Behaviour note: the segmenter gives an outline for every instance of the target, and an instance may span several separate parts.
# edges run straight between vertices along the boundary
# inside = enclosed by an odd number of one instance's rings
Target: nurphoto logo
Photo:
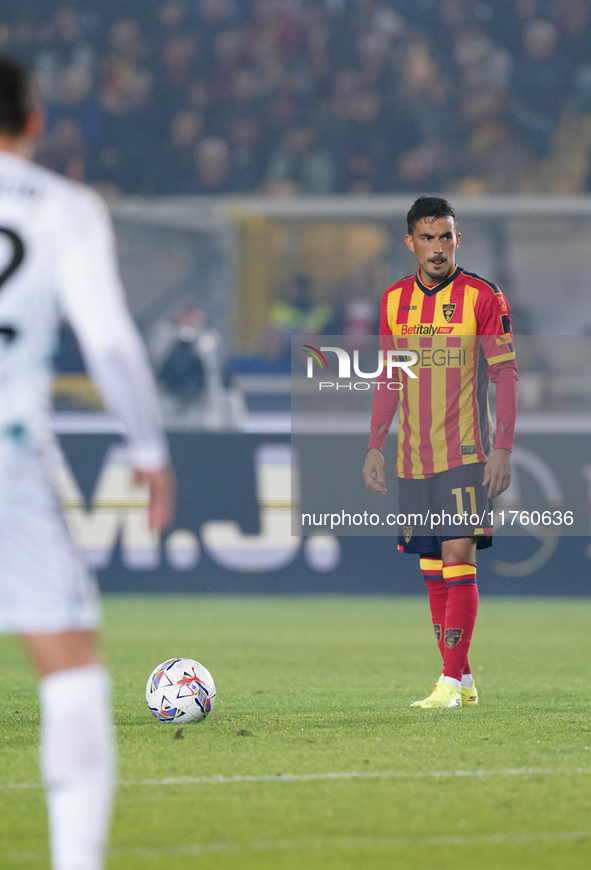
[[[419,357],[416,352],[409,350],[387,350],[385,356],[383,350],[379,350],[377,354],[377,369],[372,372],[364,372],[360,370],[359,350],[353,350],[353,370],[355,375],[362,380],[357,382],[346,384],[324,381],[319,382],[319,390],[326,389],[337,389],[341,388],[363,390],[370,389],[370,382],[382,374],[385,365],[388,379],[387,389],[401,390],[403,385],[399,382],[393,380],[393,369],[402,369],[408,377],[416,379],[417,375],[410,369],[419,362]],[[307,345],[303,345],[304,351],[308,355],[306,376],[310,379],[314,377],[314,360],[318,363],[321,370],[331,369],[324,353],[336,353],[338,364],[338,380],[351,380],[351,358],[348,352],[341,347],[333,346],[317,348]]]

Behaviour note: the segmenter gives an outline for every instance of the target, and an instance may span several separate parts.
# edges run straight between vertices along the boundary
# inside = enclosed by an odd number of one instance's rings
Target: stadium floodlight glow
[[[329,368],[328,363],[323,353],[332,352],[337,355],[338,363],[338,378],[343,379],[351,378],[351,359],[349,353],[342,348],[335,346],[316,348],[304,344],[305,351],[308,355],[307,366],[307,378],[313,378],[314,359],[316,359],[321,368]],[[416,379],[417,375],[409,369],[418,363],[419,357],[415,351],[407,350],[388,350],[386,354],[387,379],[392,379],[392,372],[393,368],[402,369],[411,379]],[[362,372],[359,367],[359,350],[354,350],[353,355],[353,368],[356,375],[360,378],[370,380],[379,376],[384,367],[384,350],[378,350],[378,364],[376,370],[371,373]]]

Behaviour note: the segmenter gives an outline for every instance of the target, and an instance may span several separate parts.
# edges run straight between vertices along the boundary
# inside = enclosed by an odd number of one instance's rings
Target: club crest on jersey
[[[411,527],[404,527],[403,530],[403,537],[404,541],[408,544],[410,542],[413,532],[413,528]]]
[[[444,640],[445,646],[449,649],[453,649],[460,641],[462,637],[463,633],[463,629],[450,628],[445,630],[444,635]]]
[[[449,322],[453,316],[455,312],[456,308],[456,303],[447,303],[442,306],[444,316],[447,322]]]
[[[441,624],[434,624],[433,626],[436,639],[436,640],[438,644],[441,640]]]

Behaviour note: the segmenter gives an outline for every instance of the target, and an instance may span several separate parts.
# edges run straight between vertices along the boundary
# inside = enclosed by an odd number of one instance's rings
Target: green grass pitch
[[[107,597],[104,648],[114,676],[120,784],[115,810],[108,870],[142,870],[189,861],[221,870],[384,870],[392,868],[475,870],[525,868],[567,870],[591,865],[591,599],[484,598],[471,657],[482,701],[479,708],[437,711],[410,709],[410,702],[427,694],[440,669],[425,597]],[[37,766],[38,707],[34,679],[15,640],[0,638],[0,868],[48,869],[44,807]],[[158,662],[177,655],[198,658],[212,671],[219,691],[214,711],[205,722],[183,726],[183,740],[175,737],[179,726],[159,724],[148,712],[143,698],[146,679]]]

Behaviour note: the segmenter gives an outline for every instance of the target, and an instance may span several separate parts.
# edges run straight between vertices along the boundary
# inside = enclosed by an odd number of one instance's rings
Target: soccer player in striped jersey
[[[503,294],[495,285],[457,266],[455,257],[461,239],[453,207],[443,198],[420,196],[407,215],[408,232],[404,241],[418,260],[418,273],[397,282],[385,291],[381,305],[380,338],[385,360],[389,349],[414,355],[413,378],[400,368],[401,393],[389,389],[386,365],[375,386],[369,447],[363,473],[366,485],[379,495],[386,492],[382,449],[395,413],[400,403],[397,468],[401,513],[412,516],[399,539],[399,551],[418,554],[428,594],[435,635],[443,660],[443,673],[430,696],[413,704],[424,708],[453,707],[478,704],[478,696],[471,671],[468,654],[477,614],[476,551],[492,546],[491,501],[509,486],[511,475],[510,461],[517,406],[517,373],[509,307]],[[488,402],[488,380],[496,383],[496,431],[494,442]],[[436,518],[442,525],[430,525]]]
[[[60,318],[66,319],[74,329],[87,365],[109,406],[123,420],[127,433],[128,460],[138,480],[150,490],[150,527],[157,532],[167,527],[172,513],[173,487],[167,445],[160,419],[155,386],[142,342],[126,306],[117,266],[114,239],[106,205],[93,191],[33,164],[35,146],[43,125],[28,70],[8,58],[0,59],[0,631],[21,635],[39,674],[41,710],[41,766],[48,807],[52,867],[56,870],[100,870],[103,866],[114,785],[114,759],[109,678],[97,652],[96,631],[101,621],[98,585],[74,546],[50,482],[52,454],[58,450],[52,435],[50,414],[51,362]]]

